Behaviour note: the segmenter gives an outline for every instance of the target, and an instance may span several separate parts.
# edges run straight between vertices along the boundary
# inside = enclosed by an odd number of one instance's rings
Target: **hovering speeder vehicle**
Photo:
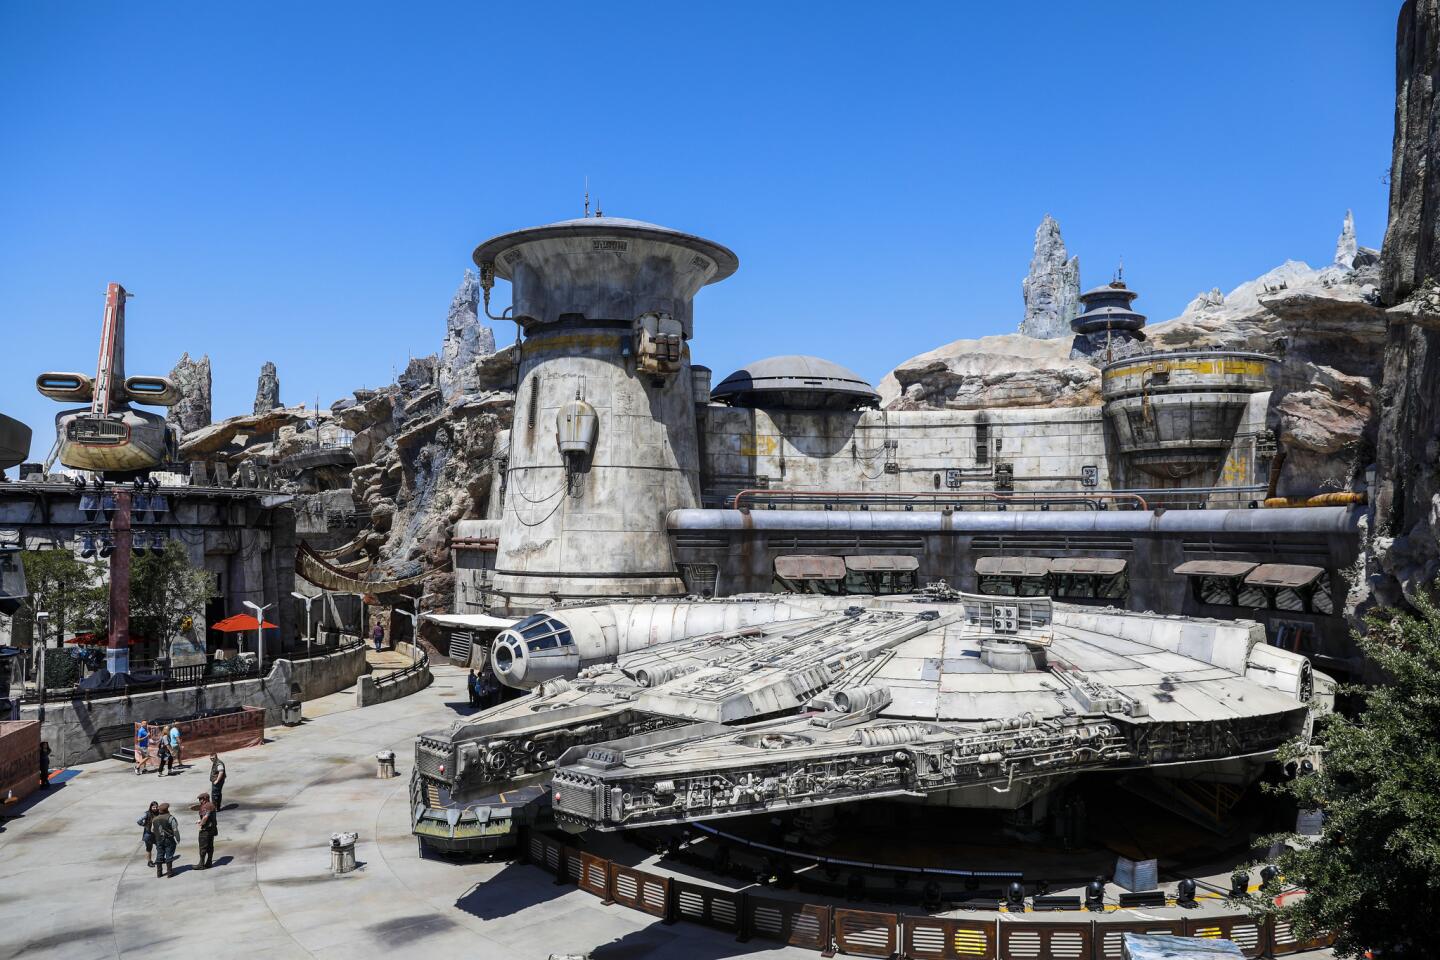
[[[124,375],[124,318],[127,293],[119,283],[108,284],[97,371],[93,380],[82,373],[52,372],[42,373],[35,382],[40,393],[59,402],[89,402],[89,407],[63,411],[55,418],[60,462],[69,468],[101,472],[107,479],[127,479],[143,475],[177,455],[178,434],[161,415],[134,409],[131,403],[170,406],[182,399],[178,390],[167,377]]]

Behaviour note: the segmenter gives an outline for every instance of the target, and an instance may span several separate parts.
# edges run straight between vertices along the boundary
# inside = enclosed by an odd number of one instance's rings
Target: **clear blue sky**
[[[57,405],[36,395],[32,378],[43,369],[93,370],[105,282],[120,281],[136,294],[129,307],[129,372],[166,373],[183,350],[213,358],[216,418],[249,410],[261,361],[277,362],[286,403],[331,401],[439,348],[447,304],[476,244],[490,235],[580,214],[584,176],[608,214],[654,221],[716,239],[739,253],[741,271],[697,300],[695,356],[721,376],[748,360],[792,351],[824,355],[876,380],[897,363],[949,340],[1014,330],[1035,227],[1046,211],[1058,218],[1086,285],[1107,281],[1119,256],[1151,319],[1174,317],[1197,291],[1242,283],[1287,258],[1327,262],[1346,207],[1354,208],[1361,243],[1378,247],[1383,236],[1393,109],[1393,37],[1399,2],[1075,2],[899,4],[377,3],[15,3],[0,8],[0,410],[32,423],[36,460],[48,450]]]

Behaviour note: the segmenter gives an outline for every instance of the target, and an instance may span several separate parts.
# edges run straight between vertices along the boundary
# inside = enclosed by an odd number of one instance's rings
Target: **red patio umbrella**
[[[212,625],[211,629],[223,632],[239,632],[254,631],[258,629],[278,629],[277,625],[268,621],[260,622],[251,614],[236,614]]]
[[[64,640],[64,644],[84,645],[104,647],[107,643],[107,639],[104,635],[91,632],[83,632]],[[133,647],[144,644],[146,639],[132,633],[129,638],[129,646]]]

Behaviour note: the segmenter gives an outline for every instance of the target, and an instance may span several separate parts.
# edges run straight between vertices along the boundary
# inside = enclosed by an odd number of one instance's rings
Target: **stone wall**
[[[1434,94],[1440,70],[1440,0],[1407,0],[1400,11],[1397,29],[1397,76],[1389,219],[1381,260],[1381,292],[1391,318],[1384,358],[1377,449],[1375,507],[1376,524],[1374,590],[1381,603],[1395,604],[1433,582],[1440,570],[1440,368],[1440,307],[1434,294],[1440,273],[1440,173],[1431,174],[1440,160],[1440,103]]]
[[[431,684],[433,677],[427,662],[424,666],[396,680],[382,683],[382,679],[369,675],[360,677],[356,687],[356,704],[361,708],[402,698],[418,692]]]
[[[119,697],[86,703],[82,700],[45,704],[42,737],[52,745],[52,765],[65,766],[105,759],[118,747],[125,746],[129,739],[122,733],[119,739],[96,739],[100,731],[145,719],[158,722],[224,707],[251,706],[266,710],[266,724],[280,724],[283,704],[290,699],[310,700],[353,685],[366,667],[364,648],[359,646],[330,655],[297,661],[276,660],[264,680],[255,679],[139,694],[130,698]],[[29,704],[22,707],[22,720],[40,719],[40,705]]]

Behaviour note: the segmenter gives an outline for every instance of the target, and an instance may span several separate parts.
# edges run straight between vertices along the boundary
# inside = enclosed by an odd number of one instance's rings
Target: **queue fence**
[[[1334,936],[1297,939],[1288,923],[1243,914],[1162,919],[1108,919],[1031,920],[998,916],[994,918],[946,918],[823,905],[718,888],[621,865],[538,832],[530,832],[519,845],[523,860],[555,876],[557,883],[571,883],[608,904],[617,904],[658,918],[667,924],[684,921],[735,934],[738,941],[758,939],[814,950],[822,956],[842,955],[909,960],[1121,960],[1125,932],[1234,940],[1247,957],[1278,957],[1332,945]]]

